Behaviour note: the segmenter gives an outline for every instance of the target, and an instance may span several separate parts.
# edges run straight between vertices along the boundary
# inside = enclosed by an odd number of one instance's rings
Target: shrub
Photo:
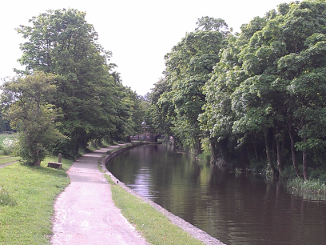
[[[16,152],[16,151],[18,147],[18,142],[17,138],[5,138],[3,141],[3,142],[0,149],[2,150],[2,154],[5,155],[10,155]]]
[[[305,191],[309,191],[319,193],[326,193],[326,184],[319,180],[309,180],[303,181],[305,180],[298,178],[296,178],[288,182],[288,187],[289,187],[296,190]]]

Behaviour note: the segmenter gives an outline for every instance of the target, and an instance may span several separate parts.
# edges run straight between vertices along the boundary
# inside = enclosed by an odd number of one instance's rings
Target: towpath
[[[51,239],[51,244],[56,245],[72,245],[76,244],[91,245],[121,245],[125,244],[132,245],[137,245],[148,244],[145,240],[122,215],[120,210],[114,205],[111,194],[110,186],[97,166],[100,159],[108,150],[123,146],[122,144],[105,148],[86,154],[73,163],[71,167],[67,172],[71,181],[70,185],[59,195],[55,202],[54,208],[55,212],[53,220],[53,235]]]

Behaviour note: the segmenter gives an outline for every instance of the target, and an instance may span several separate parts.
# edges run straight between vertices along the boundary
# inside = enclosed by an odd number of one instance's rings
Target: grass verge
[[[63,169],[59,170],[46,167],[48,161],[57,161],[57,158],[47,158],[42,163],[40,167],[32,167],[16,163],[0,169],[0,196],[4,201],[0,203],[0,244],[4,244],[8,245],[15,244],[39,244],[43,245],[49,243],[49,237],[52,233],[52,224],[51,220],[53,213],[53,203],[56,197],[70,182],[70,180],[65,172],[71,165],[74,161],[63,159]]]
[[[0,165],[3,164],[14,162],[18,161],[22,158],[18,157],[10,156],[6,156],[2,158],[0,156]]]
[[[129,193],[120,186],[115,184],[109,176],[105,174],[105,176],[109,183],[111,187],[112,195],[115,205],[122,211],[123,215],[127,218],[130,223],[134,225],[139,232],[145,237],[146,241],[153,245],[160,244],[176,244],[195,245],[204,244],[196,239],[186,232],[179,227],[171,223],[168,218],[158,211],[153,207],[147,203]]]

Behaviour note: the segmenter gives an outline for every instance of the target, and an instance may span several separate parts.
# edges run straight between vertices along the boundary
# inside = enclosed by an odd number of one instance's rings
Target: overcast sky
[[[276,9],[278,4],[291,1],[285,0],[270,0],[266,1],[252,0],[228,0],[202,0],[198,1],[174,0],[157,1],[153,0],[58,0],[51,1],[42,0],[11,0],[1,4],[0,15],[1,36],[0,43],[0,79],[9,76],[14,76],[13,68],[21,68],[17,60],[22,55],[18,45],[24,41],[15,30],[20,24],[27,25],[30,18],[51,9],[73,8],[86,12],[86,19],[88,23],[93,24],[99,35],[99,42],[105,49],[113,52],[112,62],[116,63],[119,68],[115,69],[121,74],[123,84],[130,87],[140,95],[146,94],[160,78],[165,67],[164,60],[164,55],[185,36],[186,32],[194,31],[197,19],[204,16],[224,19],[229,26],[238,32],[241,25],[247,23],[255,16],[262,16],[271,9]]]

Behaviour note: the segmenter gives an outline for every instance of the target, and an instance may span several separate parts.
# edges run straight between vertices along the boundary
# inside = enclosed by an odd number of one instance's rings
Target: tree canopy
[[[26,68],[16,72],[22,77],[17,81],[38,80],[39,73],[48,77],[52,77],[56,79],[46,79],[44,85],[55,88],[50,97],[44,97],[46,103],[53,105],[54,110],[59,110],[62,116],[55,118],[56,128],[66,137],[54,146],[54,152],[60,152],[72,157],[76,156],[80,148],[85,149],[88,143],[92,141],[100,141],[106,139],[110,141],[123,139],[139,131],[143,115],[139,105],[141,100],[137,96],[130,88],[123,86],[121,77],[113,70],[116,65],[108,62],[112,53],[105,50],[98,42],[98,34],[92,25],[86,22],[85,17],[86,13],[73,9],[61,9],[57,10],[50,10],[30,19],[28,25],[22,25],[16,30],[26,41],[19,46],[23,53],[19,61]],[[13,92],[15,81],[7,84],[5,88],[9,93]],[[35,90],[32,86],[27,86],[24,94],[31,93]],[[11,103],[11,112],[16,104],[14,99]],[[48,113],[52,110],[48,108]]]
[[[201,151],[201,137],[202,132],[200,129],[197,118],[202,111],[202,107],[205,102],[205,97],[202,90],[203,86],[209,79],[213,68],[219,59],[219,51],[224,45],[225,35],[218,30],[223,27],[228,28],[223,20],[206,17],[198,20],[198,27],[195,32],[188,33],[165,57],[166,63],[166,77],[156,85],[161,87],[155,90],[155,96],[158,96],[157,92],[161,93],[158,99],[153,98],[153,102],[155,101],[156,112],[168,116],[169,124],[169,130],[164,127],[167,133],[170,129],[174,137],[181,141],[183,146],[194,148],[197,152]],[[163,85],[169,90],[158,92],[160,91]]]
[[[169,127],[175,135],[185,139],[191,135],[196,139],[209,137],[214,161],[222,157],[228,162],[235,162],[231,159],[241,159],[240,167],[246,166],[252,169],[270,171],[274,176],[283,175],[285,170],[292,166],[296,175],[308,180],[310,167],[312,176],[326,166],[322,160],[325,156],[325,91],[325,58],[326,2],[321,0],[307,1],[280,4],[276,10],[271,10],[262,17],[255,17],[247,24],[241,25],[241,32],[233,34],[226,29],[227,25],[223,20],[206,17],[198,19],[196,31],[189,34],[166,55],[165,83],[168,84],[166,91],[160,94],[156,93],[162,85],[162,81],[156,84],[152,94],[160,97],[152,101],[152,105],[162,113],[168,111],[173,125]],[[262,161],[268,164],[261,166]],[[292,162],[287,160],[292,158]]]

